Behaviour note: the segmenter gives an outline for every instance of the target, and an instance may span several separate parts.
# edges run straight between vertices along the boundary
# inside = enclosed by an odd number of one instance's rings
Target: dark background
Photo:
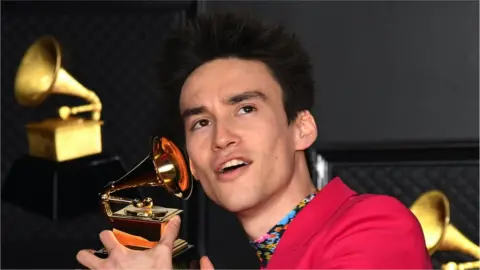
[[[478,1],[338,2],[289,1],[269,2],[196,1],[94,2],[83,1],[53,2],[3,2],[2,6],[2,72],[1,107],[2,147],[1,152],[2,186],[13,164],[28,152],[24,126],[28,122],[55,116],[58,106],[83,104],[83,100],[60,96],[53,96],[36,108],[26,108],[17,104],[13,95],[13,81],[16,69],[25,50],[34,40],[45,34],[53,34],[63,46],[63,65],[76,79],[96,93],[104,105],[102,113],[104,154],[119,157],[125,169],[129,169],[148,153],[148,138],[153,134],[168,134],[169,130],[167,110],[156,83],[155,60],[163,33],[199,12],[230,10],[248,10],[266,19],[279,21],[298,33],[314,61],[317,86],[314,112],[320,132],[315,150],[328,161],[330,177],[339,175],[358,192],[386,193],[395,196],[408,205],[420,194],[432,188],[438,188],[446,192],[452,202],[452,222],[474,242],[478,240]],[[96,246],[98,232],[107,225],[96,209],[69,220],[55,222],[7,202],[2,202],[2,268],[74,268],[74,255],[78,249]],[[194,240],[212,259],[217,268],[256,268],[256,259],[238,223],[233,216],[204,198],[193,202],[197,207],[206,202],[201,215],[207,228],[200,238]],[[434,256],[434,265],[451,260],[464,261],[470,258],[460,255],[438,254]]]
[[[340,144],[391,143],[440,143],[460,141],[478,141],[478,1],[345,1],[280,1],[274,4],[268,1],[251,1],[248,6],[241,1],[205,1],[201,7],[206,11],[216,11],[233,10],[253,13],[272,21],[280,21],[297,33],[310,53],[315,66],[316,92],[314,113],[318,123],[319,133],[317,148],[321,149]]]

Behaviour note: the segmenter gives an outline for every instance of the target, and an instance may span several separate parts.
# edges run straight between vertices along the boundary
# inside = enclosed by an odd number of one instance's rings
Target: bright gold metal
[[[152,141],[152,152],[128,173],[121,178],[106,185],[101,194],[101,200],[104,207],[105,214],[110,217],[127,218],[146,220],[160,220],[164,219],[169,215],[158,217],[158,213],[162,209],[155,209],[152,198],[146,198],[142,200],[112,196],[112,193],[122,190],[148,186],[149,187],[163,187],[169,192],[182,199],[188,199],[192,193],[193,181],[188,172],[187,164],[182,153],[174,143],[167,139],[155,137]],[[128,204],[131,209],[124,211],[125,215],[112,213],[110,203]]]
[[[152,141],[152,152],[136,166],[119,179],[111,182],[105,186],[100,195],[103,211],[113,224],[114,229],[114,233],[120,243],[130,246],[134,246],[138,248],[148,248],[157,243],[168,221],[176,215],[180,214],[183,210],[163,207],[155,205],[151,198],[138,199],[133,199],[117,196],[113,196],[113,193],[123,190],[144,187],[161,187],[165,189],[170,193],[181,199],[187,200],[191,196],[193,189],[193,180],[189,173],[186,160],[178,147],[172,142],[165,138],[154,137]],[[141,237],[124,230],[142,231],[142,233],[149,232],[153,232],[154,236],[149,239]],[[188,243],[181,239],[177,239],[179,244],[173,252],[178,254],[188,247]],[[128,205],[115,211],[112,208],[111,204]]]
[[[15,78],[15,97],[19,104],[30,107],[40,105],[50,94],[59,94],[79,97],[87,100],[90,104],[71,108],[63,105],[58,111],[60,119],[50,119],[26,125],[29,145],[29,151],[31,155],[60,162],[102,152],[101,126],[104,122],[100,121],[102,106],[100,100],[94,92],[86,88],[71,76],[61,65],[61,48],[56,39],[50,36],[46,36],[39,39],[29,47],[22,59]],[[80,118],[72,118],[71,115],[92,111],[91,120]]]
[[[475,262],[470,262],[460,263],[450,262],[443,265],[442,266],[442,270],[458,270],[475,269],[479,269],[480,267],[480,261],[473,261]]]
[[[446,195],[442,192],[438,190],[432,190],[423,194],[414,202],[410,208],[419,221],[425,236],[426,246],[430,255],[432,255],[437,251],[454,251],[464,253],[480,260],[480,247],[471,241],[458,230],[455,226],[450,223],[450,204]],[[449,269],[467,269],[479,264],[475,262],[458,264],[454,262],[450,262],[442,266],[442,268]]]

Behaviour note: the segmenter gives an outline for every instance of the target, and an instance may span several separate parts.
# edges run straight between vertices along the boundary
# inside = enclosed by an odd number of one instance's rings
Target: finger
[[[89,269],[99,269],[103,261],[103,259],[99,258],[88,250],[82,250],[77,253],[76,258],[78,262]]]
[[[105,248],[108,252],[111,252],[113,249],[118,247],[121,246],[121,245],[114,235],[112,231],[107,230],[100,232],[100,239]]]
[[[170,220],[166,226],[161,239],[160,242],[161,244],[166,245],[170,248],[173,248],[173,244],[175,240],[176,240],[180,229],[180,225],[181,221],[179,216],[175,216]]]
[[[213,264],[211,262],[207,256],[202,256],[200,260],[200,269],[211,270],[215,269],[214,268]]]

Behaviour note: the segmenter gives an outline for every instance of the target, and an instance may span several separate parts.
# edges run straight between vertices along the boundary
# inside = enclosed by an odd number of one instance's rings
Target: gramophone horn
[[[480,259],[480,247],[472,242],[450,223],[450,206],[449,201],[445,194],[437,190],[433,190],[423,194],[414,202],[410,208],[419,221],[423,230],[428,251],[430,255],[431,255],[437,251],[457,251]]]
[[[20,104],[26,106],[35,106],[42,103],[52,89],[56,79],[58,71],[60,68],[60,48],[58,43],[53,38],[45,37],[38,40],[33,44],[29,48],[22,59],[16,75],[15,84],[15,97]]]
[[[61,51],[60,46],[56,39],[50,36],[46,36],[39,39],[30,46],[22,59],[15,78],[15,96],[19,104],[26,106],[36,106],[43,102],[48,95],[53,94],[64,94],[83,98],[93,104],[76,108],[71,112],[68,107],[62,107],[59,114],[64,118],[68,118],[68,114],[91,110],[94,111],[92,118],[96,121],[100,119],[101,102],[94,92],[87,89],[76,80],[65,70],[61,67]]]
[[[180,149],[173,143],[169,140],[163,137],[162,138],[156,137],[152,140],[153,146],[152,157],[156,173],[167,190],[176,196],[182,199],[189,199],[193,189],[192,177],[190,177],[189,171],[186,159]]]
[[[123,198],[113,195],[116,191],[140,187],[161,187],[181,199],[186,200],[191,196],[193,189],[193,179],[190,175],[187,165],[186,159],[178,147],[172,142],[166,138],[156,137],[152,139],[152,149],[150,154],[145,158],[134,168],[118,180],[111,182],[105,186],[103,191],[100,195],[104,208],[105,213],[110,217],[113,213],[109,202],[130,204],[140,211],[151,211],[154,202],[149,198],[143,200]]]

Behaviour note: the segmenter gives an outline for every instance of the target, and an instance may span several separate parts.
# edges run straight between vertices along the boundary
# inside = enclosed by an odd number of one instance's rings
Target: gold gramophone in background
[[[479,260],[479,261],[460,263],[450,262],[442,265],[442,269],[447,269],[451,270],[458,269],[469,269],[480,268],[480,252],[480,247],[472,242],[459,231],[455,226],[450,223],[450,204],[448,199],[445,194],[438,190],[432,190],[423,194],[414,202],[410,208],[421,224],[424,234],[427,248],[431,256],[437,251],[456,251],[473,257]]]
[[[50,94],[60,94],[80,97],[87,100],[90,104],[71,108],[63,105],[59,110],[59,118],[49,119],[39,122],[26,124],[30,155],[60,162],[102,152],[102,146],[100,113],[102,108],[101,102],[95,93],[83,86],[70,75],[67,71],[62,68],[60,46],[56,39],[50,36],[46,36],[39,39],[30,46],[21,61],[15,80],[15,97],[20,104],[26,106],[37,106],[45,100]],[[80,113],[92,111],[91,119],[85,119],[70,116]]]
[[[83,86],[70,75],[62,66],[61,48],[58,41],[53,36],[43,36],[32,43],[27,49],[20,62],[14,81],[14,91],[16,100],[22,105],[31,107],[39,105],[52,94],[68,95],[85,99],[89,104],[76,107],[70,107],[64,106],[59,109],[58,116],[36,122],[28,123],[26,127],[28,143],[28,154],[23,155],[12,164],[2,188],[2,200],[56,220],[75,217],[98,209],[98,190],[110,181],[124,175],[126,171],[117,155],[110,155],[102,152],[101,115],[102,105],[96,94]],[[91,119],[78,117],[78,113],[91,112]],[[75,192],[71,191],[75,186]]]
[[[129,172],[119,179],[106,185],[100,196],[103,211],[108,218],[112,222],[114,235],[125,246],[135,249],[147,249],[153,247],[161,238],[163,229],[169,220],[182,212],[182,210],[155,205],[151,198],[133,199],[116,196],[113,193],[123,190],[144,187],[159,187],[167,190],[171,194],[183,200],[188,200],[192,194],[193,186],[193,181],[190,175],[186,160],[183,154],[175,144],[166,138],[155,137],[152,141],[152,152]],[[177,239],[174,244],[173,256],[174,258],[191,247],[185,240]],[[184,264],[190,259],[174,259],[174,263],[180,263]],[[105,250],[100,250],[96,255],[105,256]],[[118,209],[112,209],[116,205],[121,207]]]

